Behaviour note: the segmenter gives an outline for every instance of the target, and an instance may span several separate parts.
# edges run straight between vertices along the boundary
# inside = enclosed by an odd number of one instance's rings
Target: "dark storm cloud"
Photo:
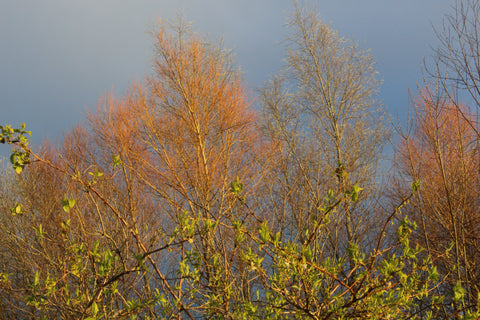
[[[195,29],[215,39],[223,38],[226,47],[232,48],[248,82],[253,86],[261,85],[274,72],[281,67],[283,50],[280,44],[286,32],[284,24],[286,15],[292,8],[291,2],[286,0],[179,0],[147,1],[89,0],[77,1],[59,0],[31,1],[0,0],[0,123],[16,125],[24,121],[33,132],[35,142],[40,142],[43,136],[55,139],[64,131],[80,121],[86,107],[93,109],[99,96],[112,88],[121,95],[132,80],[140,78],[149,73],[153,42],[147,32],[158,18],[172,19],[181,9],[187,20],[193,21]],[[384,82],[381,98],[391,111],[407,109],[407,89],[415,87],[415,81],[421,80],[420,63],[424,56],[430,54],[429,46],[436,43],[430,23],[438,25],[453,1],[441,0],[407,1],[365,0],[317,1],[317,8],[324,21],[330,22],[341,34],[358,40],[362,47],[371,49],[378,62],[378,69]],[[3,146],[0,155],[7,154]]]

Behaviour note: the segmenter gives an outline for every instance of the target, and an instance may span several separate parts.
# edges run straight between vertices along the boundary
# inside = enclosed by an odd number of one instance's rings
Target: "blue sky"
[[[286,33],[285,20],[292,7],[291,0],[56,0],[0,0],[0,124],[18,125],[24,121],[33,133],[33,142],[40,143],[44,137],[57,141],[63,132],[82,120],[86,108],[94,109],[100,96],[111,89],[121,95],[132,81],[150,73],[153,42],[148,32],[157,19],[172,19],[180,12],[201,33],[213,39],[223,39],[226,48],[233,48],[238,63],[252,89],[261,85],[284,64],[282,42]],[[437,44],[432,26],[440,26],[444,14],[450,12],[455,0],[318,0],[312,1],[323,20],[329,23],[343,35],[357,40],[363,48],[369,48],[376,59],[379,78],[383,80],[380,97],[384,105],[394,118],[398,115],[405,118],[408,110],[408,89],[415,91],[417,82],[422,82],[421,61],[432,53],[431,48]],[[0,145],[0,155],[8,155],[8,148]]]

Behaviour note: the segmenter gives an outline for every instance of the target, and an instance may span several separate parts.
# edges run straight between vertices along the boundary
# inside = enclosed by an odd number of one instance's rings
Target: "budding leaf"
[[[457,302],[463,300],[464,296],[466,291],[465,290],[462,286],[460,282],[461,281],[457,281],[457,282],[453,289],[454,293],[454,295],[453,300]]]
[[[15,203],[14,207],[10,209],[11,214],[14,216],[22,213],[21,205],[19,203]]]
[[[362,188],[360,188],[357,184],[352,187],[351,196],[352,201],[354,202],[358,201],[359,192],[364,189]]]
[[[412,193],[416,193],[420,188],[421,186],[421,182],[419,180],[415,180],[415,181],[411,183],[411,185]]]
[[[259,229],[259,232],[261,240],[265,243],[267,243],[270,239],[270,234],[268,229],[267,224],[265,221],[264,223],[262,223]]]
[[[36,232],[35,241],[38,241],[44,238],[45,232],[43,228],[43,225],[41,224],[39,224],[38,228],[33,227]]]
[[[99,312],[99,309],[97,303],[94,301],[91,306],[91,311],[94,316],[98,314],[97,313]]]
[[[39,285],[39,282],[40,274],[38,270],[36,271],[35,272],[33,282],[33,286],[35,287]]]
[[[235,182],[234,180],[231,184],[231,191],[234,195],[238,195],[242,192],[243,188],[243,184],[241,183],[240,182],[238,175]]]
[[[104,175],[102,172],[100,172],[96,167],[94,171],[95,172],[88,172],[88,174],[89,174],[97,178],[98,178]]]
[[[112,155],[113,165],[114,169],[115,168],[119,165],[122,165],[122,162],[119,155]]]
[[[71,208],[73,208],[75,204],[75,200],[73,199],[69,199],[66,195],[62,201],[63,210],[67,213],[69,213]]]

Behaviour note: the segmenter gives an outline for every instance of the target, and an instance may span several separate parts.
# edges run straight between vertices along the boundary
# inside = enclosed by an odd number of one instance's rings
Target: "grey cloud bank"
[[[214,39],[223,38],[225,46],[233,49],[238,63],[252,89],[260,85],[282,66],[283,52],[281,43],[286,33],[285,20],[293,5],[288,0],[223,0],[206,0],[116,1],[30,0],[20,1],[0,0],[0,123],[16,125],[25,122],[34,135],[33,141],[39,144],[45,136],[56,141],[65,130],[82,120],[85,108],[94,109],[100,95],[112,89],[121,95],[133,80],[138,79],[149,73],[153,46],[148,31],[158,18],[171,19],[181,11],[187,20],[192,21],[196,30]],[[421,80],[420,62],[431,53],[430,47],[437,44],[431,24],[439,26],[443,16],[455,2],[446,0],[402,1],[370,0],[338,0],[334,1],[315,1],[321,17],[332,24],[341,34],[357,40],[362,47],[370,48],[377,61],[377,68],[384,82],[380,97],[391,113],[405,114],[408,107],[408,88],[415,90],[416,82]],[[1,147],[0,155],[6,155],[9,148]]]

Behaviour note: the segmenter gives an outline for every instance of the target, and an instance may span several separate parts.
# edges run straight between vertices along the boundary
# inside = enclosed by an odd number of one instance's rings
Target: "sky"
[[[282,42],[287,32],[285,21],[293,6],[291,0],[73,0],[0,0],[0,124],[10,124],[17,127],[23,122],[32,133],[32,141],[37,144],[46,139],[60,141],[62,134],[81,121],[88,109],[93,110],[103,94],[112,91],[120,96],[132,82],[150,74],[153,55],[153,39],[149,33],[158,19],[173,19],[179,14],[192,23],[195,30],[213,40],[223,39],[224,46],[233,50],[237,61],[252,92],[266,81],[284,65],[284,48]],[[453,0],[309,0],[310,4],[316,5],[319,15],[343,36],[356,40],[362,48],[370,49],[377,62],[379,77],[383,82],[379,97],[394,121],[398,117],[405,120],[409,105],[409,90],[415,91],[422,78],[421,66],[423,59],[431,55],[437,43],[433,27],[440,28],[444,14],[452,12]],[[0,157],[9,154],[8,147],[0,144]]]

